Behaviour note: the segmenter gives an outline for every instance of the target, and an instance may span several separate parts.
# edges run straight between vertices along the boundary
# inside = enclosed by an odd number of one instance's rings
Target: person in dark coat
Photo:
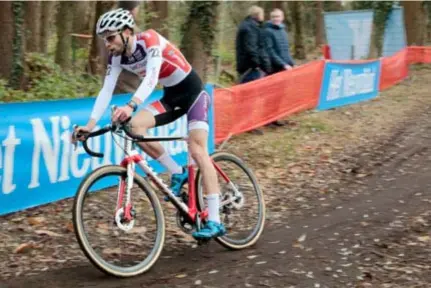
[[[291,56],[290,57],[288,36],[283,23],[284,19],[284,14],[282,10],[278,9],[274,9],[271,13],[271,20],[265,23],[266,37],[266,47],[268,51],[269,56],[271,60],[271,65],[272,69],[271,74],[277,73],[285,70],[289,70],[293,68],[295,64]]]
[[[263,27],[264,11],[261,7],[255,6],[251,6],[248,15],[239,25],[236,40],[236,55],[237,71],[239,75],[239,83],[245,83],[259,79],[271,73],[270,59],[265,46],[265,31]],[[262,135],[263,131],[259,129],[256,129],[249,132],[256,134]]]
[[[261,7],[253,6],[249,10],[249,15],[239,24],[236,40],[236,56],[237,70],[240,79],[239,82],[244,83],[252,81],[260,78],[267,74],[271,73],[270,61],[269,56],[265,48],[265,32],[262,25],[264,18],[264,11]]]
[[[288,36],[285,30],[285,25],[283,24],[284,18],[284,14],[282,10],[278,9],[274,9],[270,14],[271,20],[265,23],[265,45],[269,55],[271,63],[272,70],[270,74],[274,74],[283,71],[287,70],[291,70],[294,66],[293,60],[289,52],[289,47]],[[276,120],[268,125],[284,126],[284,123],[278,120]]]

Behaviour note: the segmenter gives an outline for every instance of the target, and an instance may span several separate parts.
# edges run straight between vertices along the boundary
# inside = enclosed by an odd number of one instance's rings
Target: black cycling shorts
[[[208,94],[204,89],[203,84],[198,74],[193,69],[186,78],[176,85],[171,87],[165,87],[163,97],[158,101],[154,102],[144,109],[149,111],[154,115],[156,122],[156,127],[165,125],[174,121],[187,113],[188,128],[189,130],[198,129],[204,129],[208,131],[208,113],[210,102],[210,98]]]

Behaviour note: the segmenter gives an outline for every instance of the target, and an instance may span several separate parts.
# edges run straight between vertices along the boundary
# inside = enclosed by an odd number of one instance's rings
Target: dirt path
[[[84,261],[81,266],[51,271],[34,276],[9,280],[2,285],[8,287],[193,287],[361,287],[431,287],[430,265],[431,239],[431,212],[429,208],[431,200],[430,180],[431,156],[431,114],[425,113],[410,119],[410,124],[392,139],[392,145],[386,148],[380,159],[372,158],[377,167],[370,177],[364,177],[362,182],[352,182],[349,186],[339,185],[336,198],[316,198],[311,209],[276,222],[269,221],[261,240],[253,249],[237,252],[226,251],[215,243],[195,249],[188,247],[181,251],[166,251],[153,269],[147,274],[131,279],[122,280],[106,277]]]

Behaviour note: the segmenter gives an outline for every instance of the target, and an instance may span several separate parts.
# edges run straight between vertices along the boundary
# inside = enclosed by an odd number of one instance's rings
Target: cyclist
[[[165,38],[152,29],[135,34],[134,29],[135,24],[133,17],[129,11],[120,8],[103,14],[98,20],[96,27],[96,34],[103,39],[106,47],[110,53],[104,84],[97,97],[89,120],[86,126],[80,126],[76,128],[74,135],[78,132],[82,134],[91,132],[109,105],[120,72],[125,69],[143,78],[142,82],[128,103],[114,111],[113,121],[125,121],[135,112],[130,122],[132,131],[137,134],[148,135],[147,130],[153,127],[167,124],[186,114],[188,119],[189,142],[189,152],[202,172],[204,189],[207,193],[209,215],[207,223],[199,232],[194,232],[193,237],[197,239],[208,239],[223,235],[227,232],[220,220],[219,209],[219,194],[220,190],[216,172],[207,150],[208,132],[209,128],[208,119],[209,96],[203,88],[203,84],[200,78],[179,50]],[[188,175],[187,170],[177,164],[158,141],[138,144],[147,154],[161,163],[171,173],[171,188],[175,195],[179,197],[181,185],[187,181]],[[163,98],[142,109],[138,109],[156,87],[158,82],[163,86],[164,93]],[[83,141],[85,136],[76,139],[73,135],[72,142]]]

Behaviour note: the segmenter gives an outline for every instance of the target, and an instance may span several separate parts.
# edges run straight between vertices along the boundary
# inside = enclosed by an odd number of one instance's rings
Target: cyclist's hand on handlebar
[[[133,112],[133,110],[130,106],[126,105],[125,106],[119,107],[116,108],[114,112],[112,117],[112,121],[115,122],[119,121],[120,122],[124,122],[130,118]]]
[[[79,126],[75,127],[71,137],[71,141],[74,145],[77,141],[83,141],[85,140],[87,135],[90,133],[90,129],[86,126]]]

